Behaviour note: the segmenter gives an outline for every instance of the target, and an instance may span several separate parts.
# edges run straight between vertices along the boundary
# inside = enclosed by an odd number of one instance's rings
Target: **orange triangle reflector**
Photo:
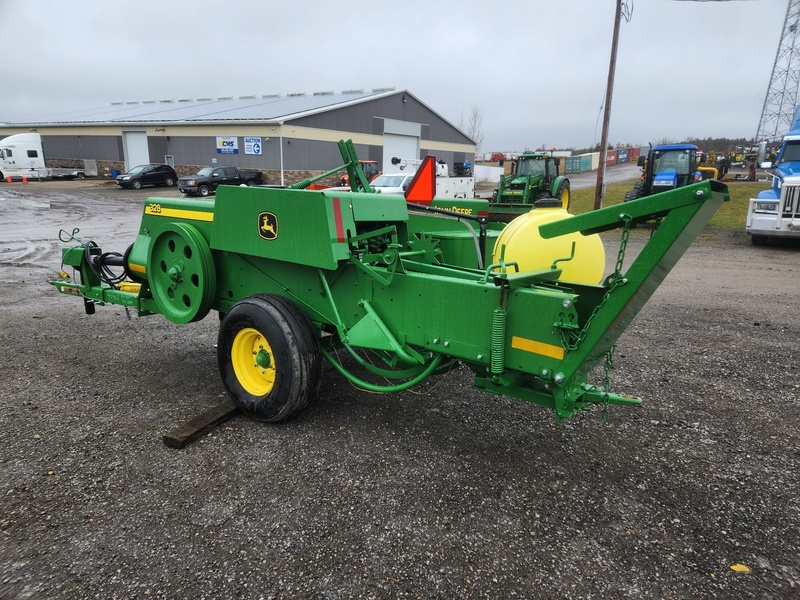
[[[418,169],[405,194],[406,201],[412,203],[429,206],[435,195],[436,189],[436,161],[434,157],[429,155],[425,157],[421,165]]]

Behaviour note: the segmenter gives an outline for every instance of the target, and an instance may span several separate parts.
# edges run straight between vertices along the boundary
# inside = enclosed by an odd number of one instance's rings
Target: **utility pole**
[[[608,135],[615,69],[621,14],[622,12],[622,0],[616,0],[616,6],[612,45],[608,77],[604,114],[600,148],[598,171],[594,205],[595,210],[602,208],[602,203]]]

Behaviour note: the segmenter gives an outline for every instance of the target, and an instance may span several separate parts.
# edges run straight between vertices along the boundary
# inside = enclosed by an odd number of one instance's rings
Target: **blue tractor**
[[[631,191],[626,193],[624,200],[629,201],[692,184],[705,178],[702,173],[703,169],[698,163],[698,148],[691,144],[652,145],[647,156],[640,156],[638,165],[642,167],[642,176]],[[709,169],[714,172],[707,174],[716,179],[716,169]]]

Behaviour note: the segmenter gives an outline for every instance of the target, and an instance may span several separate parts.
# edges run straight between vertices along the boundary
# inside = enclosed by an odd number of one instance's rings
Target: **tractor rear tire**
[[[244,414],[254,419],[267,422],[277,422],[287,420],[302,411],[317,393],[321,374],[321,354],[317,337],[308,318],[296,305],[282,297],[271,295],[255,295],[238,302],[225,316],[221,324],[218,339],[218,364],[223,383],[231,398]]]
[[[644,188],[644,181],[639,181],[634,185],[633,189],[626,193],[624,199],[625,202],[638,199],[644,196],[645,189]]]
[[[556,193],[555,198],[561,201],[561,209],[568,211],[570,206],[571,196],[570,184],[568,180],[564,180],[560,185]]]

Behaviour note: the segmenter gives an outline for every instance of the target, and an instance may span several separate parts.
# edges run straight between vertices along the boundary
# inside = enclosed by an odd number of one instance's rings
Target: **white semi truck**
[[[785,135],[775,163],[760,163],[761,168],[772,169],[772,185],[770,189],[760,192],[757,197],[750,199],[746,220],[746,231],[750,234],[752,244],[760,246],[767,245],[769,238],[800,238],[800,105],[796,110],[791,128]]]
[[[87,173],[87,169],[69,168],[47,168],[45,161],[45,157],[40,134],[36,133],[14,134],[0,140],[0,180],[7,181],[10,176],[11,180],[57,178],[72,179],[76,178],[81,179],[88,175],[97,175],[96,170],[92,173]]]

